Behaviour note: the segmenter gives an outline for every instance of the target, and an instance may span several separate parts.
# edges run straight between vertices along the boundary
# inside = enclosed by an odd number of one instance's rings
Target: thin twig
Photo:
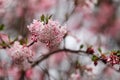
[[[43,61],[44,60],[52,55],[57,53],[60,52],[65,51],[63,52],[68,52],[76,54],[79,54],[81,52],[82,53],[86,53],[86,51],[79,50],[75,50],[65,49],[59,49],[61,50],[57,50],[50,53],[46,54],[41,58],[37,60],[34,62],[33,61],[32,67],[34,67],[39,64],[39,62]]]

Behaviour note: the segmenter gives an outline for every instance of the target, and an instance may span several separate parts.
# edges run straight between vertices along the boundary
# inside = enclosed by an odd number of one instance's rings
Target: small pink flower
[[[120,63],[119,58],[118,56],[112,54],[107,58],[107,62],[113,66],[113,65],[118,64]]]
[[[8,50],[9,52],[10,57],[11,56],[13,61],[15,62],[13,63],[19,64],[23,64],[23,62],[31,58],[32,58],[33,54],[33,53],[28,47],[20,45],[19,42],[15,42],[13,46]]]

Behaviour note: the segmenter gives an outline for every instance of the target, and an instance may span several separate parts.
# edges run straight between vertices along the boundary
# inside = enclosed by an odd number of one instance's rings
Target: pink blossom
[[[60,26],[60,24],[59,23],[55,21],[49,20],[47,24],[45,24],[42,22],[35,20],[33,20],[33,23],[29,26],[28,27],[28,28],[32,34],[32,39],[35,40],[37,39],[38,40],[43,43],[44,43],[50,48],[57,46],[58,46],[58,45],[62,40],[66,32],[65,27],[64,26]]]
[[[111,54],[107,59],[107,62],[112,65],[119,64],[119,57],[115,55]]]
[[[33,53],[28,47],[20,45],[19,42],[15,42],[13,46],[8,50],[9,52],[10,57],[11,56],[13,61],[15,62],[13,63],[19,64],[23,64],[25,60],[26,61],[28,59],[32,58],[33,54]]]

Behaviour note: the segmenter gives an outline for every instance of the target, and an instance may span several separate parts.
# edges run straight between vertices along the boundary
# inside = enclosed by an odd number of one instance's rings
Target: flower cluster
[[[23,62],[30,59],[31,57],[32,59],[33,53],[28,47],[20,45],[19,42],[15,42],[13,46],[8,50],[9,52],[10,57],[11,56],[13,61],[14,61],[15,64],[23,64]]]
[[[119,64],[120,62],[120,60],[118,56],[113,54],[113,53],[107,58],[107,62],[112,65]]]
[[[54,48],[52,47],[58,46],[58,45],[62,40],[66,32],[65,27],[63,26],[59,26],[61,25],[57,22],[50,19],[49,18],[48,23],[45,23],[38,20],[33,20],[33,23],[31,25],[27,26],[30,31],[32,34],[32,40],[35,41],[39,41],[46,44],[49,48]]]
[[[92,60],[93,62],[94,60],[94,64],[97,65],[98,60],[101,60],[103,63],[111,65],[111,66],[118,65],[120,64],[120,56],[119,58],[120,53],[118,52],[111,52],[110,55],[107,56],[107,55],[101,53],[101,56],[99,57],[95,55],[93,55]]]

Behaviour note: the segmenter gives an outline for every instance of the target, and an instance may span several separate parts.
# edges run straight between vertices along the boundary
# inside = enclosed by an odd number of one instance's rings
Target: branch
[[[29,47],[35,43],[35,41],[31,42],[31,43],[26,46]]]
[[[72,50],[68,49],[64,48],[66,49],[60,49],[49,53],[41,56],[40,57],[39,59],[33,62],[32,63],[31,67],[34,67],[44,60],[50,57],[51,55],[56,54],[59,52],[64,52],[62,51],[67,52],[69,52],[73,54],[81,55],[81,53],[82,53],[93,56],[95,54],[90,54],[85,51],[81,50]],[[107,67],[109,67],[114,70],[118,72],[120,72],[120,70],[115,69],[114,67],[110,65],[103,61],[105,60],[101,59],[101,57],[98,57],[98,60],[107,65]]]
[[[65,49],[59,49],[61,50],[57,50],[49,53],[42,56],[43,57],[39,59],[34,62],[33,61],[32,67],[34,67],[39,64],[39,62],[43,61],[44,60],[52,55],[57,53],[60,52],[65,51],[63,52],[68,52],[76,54],[79,54],[81,52],[82,53],[86,53],[86,51],[79,50],[75,50]]]

